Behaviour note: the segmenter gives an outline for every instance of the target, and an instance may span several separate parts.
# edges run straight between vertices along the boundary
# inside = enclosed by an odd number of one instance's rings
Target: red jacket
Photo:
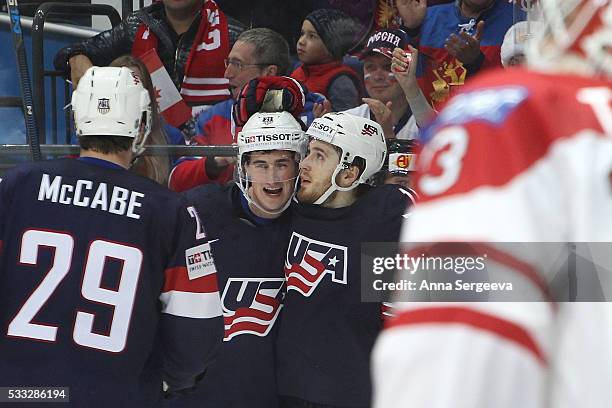
[[[340,62],[332,62],[327,64],[309,65],[305,66],[304,64],[300,65],[297,69],[292,72],[290,76],[304,84],[308,89],[309,92],[314,92],[319,93],[327,97],[330,84],[340,75],[348,75],[353,81],[357,89],[361,92],[362,89],[361,82],[354,70]]]

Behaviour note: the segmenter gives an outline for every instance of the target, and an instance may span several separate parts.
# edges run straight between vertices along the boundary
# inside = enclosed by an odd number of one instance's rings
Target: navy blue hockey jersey
[[[381,305],[377,303],[361,303],[361,242],[397,242],[409,197],[394,185],[385,185],[369,190],[352,205],[344,208],[325,208],[319,205],[297,204],[293,206],[292,233],[285,261],[285,273],[287,280],[287,292],[279,329],[277,356],[279,394],[322,404],[346,407],[369,407],[371,395],[370,372],[370,353],[376,337],[382,326]]]
[[[251,213],[242,194],[236,185],[222,186],[212,184],[199,187],[184,193],[206,221],[206,233],[209,238],[218,273],[225,326],[225,338],[219,354],[198,386],[196,392],[168,402],[167,406],[175,408],[196,407],[243,408],[274,408],[278,406],[276,385],[274,352],[277,322],[282,306],[281,302],[284,291],[284,279],[282,268],[289,232],[289,220],[288,211],[275,220],[266,220],[258,218]]]
[[[174,390],[192,387],[197,376],[203,372],[221,343],[221,310],[214,263],[197,213],[179,196],[149,180],[133,174],[111,163],[97,159],[86,158],[77,160],[67,159],[28,164],[12,169],[0,184],[0,331],[0,386],[69,386],[71,407],[151,407],[157,405],[162,395],[162,379]]]

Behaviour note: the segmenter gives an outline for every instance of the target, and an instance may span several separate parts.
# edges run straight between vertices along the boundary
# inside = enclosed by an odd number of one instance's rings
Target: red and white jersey
[[[568,75],[553,75],[514,69],[487,74],[478,78],[450,103],[424,135],[427,143],[418,159],[420,173],[415,184],[420,200],[403,227],[401,242],[477,241],[482,242],[612,242],[612,94],[610,82]],[[373,356],[375,407],[479,408],[608,407],[612,405],[612,303],[563,303],[554,305],[544,302],[483,303],[397,303],[397,316],[379,338]],[[539,273],[544,273],[542,262],[531,266]],[[612,276],[600,276],[610,281]]]

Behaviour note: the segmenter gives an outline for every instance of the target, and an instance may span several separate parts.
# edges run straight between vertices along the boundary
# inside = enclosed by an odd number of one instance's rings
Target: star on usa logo
[[[307,297],[311,296],[322,281],[329,276],[331,282],[347,285],[347,247],[312,239],[293,231],[286,257],[284,270],[287,281],[287,291],[294,290]]]

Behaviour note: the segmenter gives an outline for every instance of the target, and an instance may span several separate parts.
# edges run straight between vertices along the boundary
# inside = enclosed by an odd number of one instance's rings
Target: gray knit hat
[[[305,17],[314,27],[330,54],[336,59],[340,59],[355,45],[356,41],[357,27],[358,23],[352,18],[340,11],[335,9],[319,9],[312,12]]]

